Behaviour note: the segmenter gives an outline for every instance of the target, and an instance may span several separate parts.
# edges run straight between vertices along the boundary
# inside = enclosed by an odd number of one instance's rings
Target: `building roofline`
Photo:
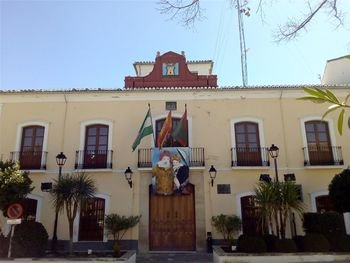
[[[327,60],[327,64],[329,62],[337,61],[335,60],[340,60],[345,58],[350,59],[350,55],[344,55],[346,56],[342,56],[340,57]]]
[[[99,92],[103,93],[116,92],[123,92],[152,91],[192,91],[196,90],[197,91],[201,90],[205,91],[212,90],[216,92],[222,92],[236,90],[279,90],[277,89],[286,90],[295,90],[304,88],[302,87],[321,88],[326,88],[339,89],[350,88],[350,85],[345,84],[343,85],[329,85],[314,84],[310,85],[273,85],[253,86],[249,86],[245,87],[241,86],[233,86],[211,87],[156,87],[136,88],[134,89],[130,88],[126,89],[116,88],[98,88],[94,89],[82,88],[62,89],[46,90],[42,89],[34,90],[36,89],[13,90],[1,90],[0,94],[25,94],[48,93],[88,93]]]

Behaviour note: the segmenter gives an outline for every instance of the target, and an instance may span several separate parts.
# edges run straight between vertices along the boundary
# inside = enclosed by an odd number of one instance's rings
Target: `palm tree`
[[[272,233],[273,236],[274,234],[279,232],[278,225],[276,224],[275,223],[276,231],[274,229],[273,219],[274,217],[276,222],[276,218],[277,215],[276,210],[276,196],[274,184],[265,182],[260,182],[256,188],[255,189],[255,202],[256,204],[259,208],[260,216],[260,220],[263,232],[266,230],[266,226],[268,226]],[[269,234],[267,233],[262,232],[264,233],[262,234]]]
[[[302,201],[297,197],[299,197],[298,190],[294,182],[287,180],[287,181],[283,183],[279,183],[280,193],[280,218],[281,238],[285,239],[286,231],[286,227],[288,216],[291,211],[292,211],[296,212],[301,218],[304,207]]]
[[[260,208],[261,220],[263,227],[267,223],[273,235],[276,233],[278,237],[284,239],[286,235],[286,226],[288,217],[290,212],[293,211],[297,212],[298,215],[301,216],[304,208],[302,202],[298,197],[298,191],[296,186],[294,182],[290,181],[284,182],[263,182],[259,183],[255,190],[256,198],[256,205]],[[275,225],[276,232],[274,232],[274,227]]]
[[[69,250],[71,255],[73,251],[73,223],[75,218],[77,214],[78,209],[83,201],[93,197],[96,191],[95,182],[84,173],[78,173],[76,174],[69,174],[63,175],[57,180],[55,180],[51,193],[54,208],[58,211],[62,211],[65,210],[67,217],[69,225],[69,239],[70,237]]]

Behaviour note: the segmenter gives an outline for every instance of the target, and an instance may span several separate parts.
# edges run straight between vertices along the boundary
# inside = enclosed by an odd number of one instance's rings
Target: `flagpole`
[[[188,131],[188,124],[187,109],[187,104],[185,104],[185,110],[186,116],[186,120],[187,134],[187,139],[186,137],[187,143],[187,147],[189,147]]]
[[[151,112],[150,103],[148,103],[149,110],[150,112],[150,116],[152,127],[152,133],[154,145],[155,147],[156,145],[154,133],[153,125],[153,121]]]

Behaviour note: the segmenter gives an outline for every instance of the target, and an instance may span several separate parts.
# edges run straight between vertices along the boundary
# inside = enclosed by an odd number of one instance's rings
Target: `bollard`
[[[207,251],[208,253],[212,253],[213,252],[212,247],[213,239],[212,241],[212,236],[211,232],[207,232],[207,240],[206,238],[207,244]]]

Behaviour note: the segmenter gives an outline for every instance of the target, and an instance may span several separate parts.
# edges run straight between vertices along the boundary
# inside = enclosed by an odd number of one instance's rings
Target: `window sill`
[[[108,168],[103,169],[99,168],[100,169],[76,169],[73,171],[78,172],[112,172],[112,169]]]
[[[31,174],[34,173],[39,173],[37,174],[42,173],[46,173],[47,172],[46,168],[45,170],[40,169],[42,170],[37,169],[33,170],[35,169],[31,170],[27,170],[25,169],[21,171],[27,171],[31,173]]]
[[[205,166],[202,166],[198,167],[189,167],[190,170],[205,170],[206,168]],[[142,168],[137,168],[138,171],[152,171],[152,167],[144,167]]]
[[[231,169],[234,170],[269,170],[271,169],[270,166],[232,166]]]
[[[311,165],[309,166],[304,166],[305,169],[312,169],[310,170],[315,169],[343,169],[346,167],[343,165]]]

